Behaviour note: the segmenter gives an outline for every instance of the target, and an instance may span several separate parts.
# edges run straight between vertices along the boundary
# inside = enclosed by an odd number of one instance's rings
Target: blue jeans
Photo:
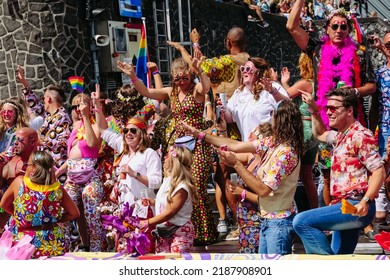
[[[352,254],[356,248],[361,230],[372,222],[376,212],[375,203],[370,203],[368,214],[363,217],[354,216],[350,214],[341,214],[341,202],[333,205],[310,210],[297,214],[293,221],[293,225],[294,229],[301,239],[305,248],[306,254],[319,254],[323,255],[344,254]],[[330,245],[323,231],[328,230],[333,231],[332,241]],[[355,205],[361,201],[353,200],[347,200]]]
[[[385,158],[386,154],[386,149],[388,137],[390,136],[390,132],[387,132],[383,133],[380,129],[378,136],[378,140],[379,152],[382,158]]]
[[[259,254],[279,254],[283,255],[292,253],[293,229],[292,222],[295,214],[287,218],[283,219],[262,219],[260,227],[260,235]]]

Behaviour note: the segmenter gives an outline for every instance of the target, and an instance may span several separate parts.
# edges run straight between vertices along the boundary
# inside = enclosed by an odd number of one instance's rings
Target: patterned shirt
[[[379,99],[380,106],[379,107],[379,129],[384,133],[390,132],[390,69],[385,65],[375,71],[377,79],[377,87],[380,92]]]
[[[25,98],[29,105],[30,109],[34,111],[36,115],[42,115],[44,118],[44,122],[39,132],[40,134],[42,149],[50,153],[54,159],[56,168],[60,168],[62,164],[66,162],[67,158],[67,141],[71,132],[71,128],[72,122],[65,108],[61,107],[52,114],[44,111],[44,107],[38,96],[30,89],[26,89],[24,92]],[[62,185],[66,179],[66,174],[63,174],[59,179],[59,180]]]
[[[338,203],[343,198],[347,198],[353,196],[362,196],[368,190],[368,180],[369,172],[372,172],[384,165],[378,151],[378,146],[371,131],[363,126],[357,120],[344,132],[338,132],[332,131],[327,138],[327,142],[333,145],[333,151],[331,169],[331,174],[330,191],[332,198],[331,204]]]
[[[271,160],[271,168],[267,171],[262,179],[263,183],[274,191],[276,191],[281,184],[283,180],[293,173],[299,162],[299,156],[297,152],[290,146],[285,145]],[[262,139],[253,141],[253,144],[255,148],[257,153],[261,155],[265,153],[272,153],[272,150],[276,148],[277,146],[273,138],[274,137],[267,137]],[[297,211],[295,203],[294,203],[292,208],[275,212],[269,212],[262,218],[273,219],[286,218]]]

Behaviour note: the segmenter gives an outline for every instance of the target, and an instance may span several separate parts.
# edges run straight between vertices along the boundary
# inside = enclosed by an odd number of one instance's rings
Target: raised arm
[[[300,15],[302,8],[305,3],[305,0],[297,0],[294,4],[287,21],[286,27],[289,32],[293,37],[298,46],[301,50],[305,51],[307,47],[309,39],[309,35],[300,27],[299,23],[300,19]]]
[[[136,89],[141,95],[152,99],[159,100],[164,100],[169,99],[169,95],[172,90],[171,88],[153,89],[149,90],[137,76],[134,70],[134,67],[131,62],[130,64],[124,62],[118,61],[117,64],[118,69],[119,69],[125,74],[129,76],[133,84]]]

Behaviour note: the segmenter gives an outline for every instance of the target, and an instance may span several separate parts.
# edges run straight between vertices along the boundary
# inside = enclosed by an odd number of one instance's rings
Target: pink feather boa
[[[327,104],[326,94],[332,89],[336,88],[337,84],[333,80],[334,77],[340,77],[339,80],[345,82],[347,86],[354,87],[354,77],[355,73],[354,68],[354,60],[356,56],[357,47],[353,40],[349,37],[345,38],[344,44],[340,49],[333,45],[331,43],[328,36],[323,37],[324,44],[321,48],[321,54],[318,77],[318,82],[317,99],[316,103],[320,110],[321,117],[327,127],[329,127],[329,122],[325,107]],[[340,56],[340,61],[337,65],[333,65],[332,60]]]

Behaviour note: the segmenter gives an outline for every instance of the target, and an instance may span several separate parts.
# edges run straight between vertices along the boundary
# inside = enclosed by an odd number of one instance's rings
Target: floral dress
[[[17,195],[14,201],[14,212],[12,216],[10,229],[14,236],[14,241],[18,241],[26,234],[34,237],[31,242],[36,248],[32,258],[38,258],[44,256],[57,256],[65,253],[65,235],[63,230],[57,223],[62,217],[63,208],[62,207],[63,190],[60,188],[60,184],[57,182],[51,185],[38,185],[32,182],[26,177],[24,177]]]
[[[193,162],[191,168],[192,173],[196,182],[196,189],[198,198],[198,202],[194,204],[192,216],[192,220],[195,230],[195,243],[202,244],[212,243],[216,240],[217,236],[216,228],[214,222],[211,205],[207,191],[207,181],[210,171],[210,166],[212,166],[212,146],[204,142],[197,142],[193,154]],[[193,95],[193,90],[190,90],[186,95],[182,102],[179,101],[177,93],[172,95],[172,110],[175,123],[177,124],[183,121],[196,128],[202,130],[204,122],[203,116],[204,106],[204,102],[200,103],[196,101]],[[184,136],[185,132],[181,126],[176,126],[175,139]]]

